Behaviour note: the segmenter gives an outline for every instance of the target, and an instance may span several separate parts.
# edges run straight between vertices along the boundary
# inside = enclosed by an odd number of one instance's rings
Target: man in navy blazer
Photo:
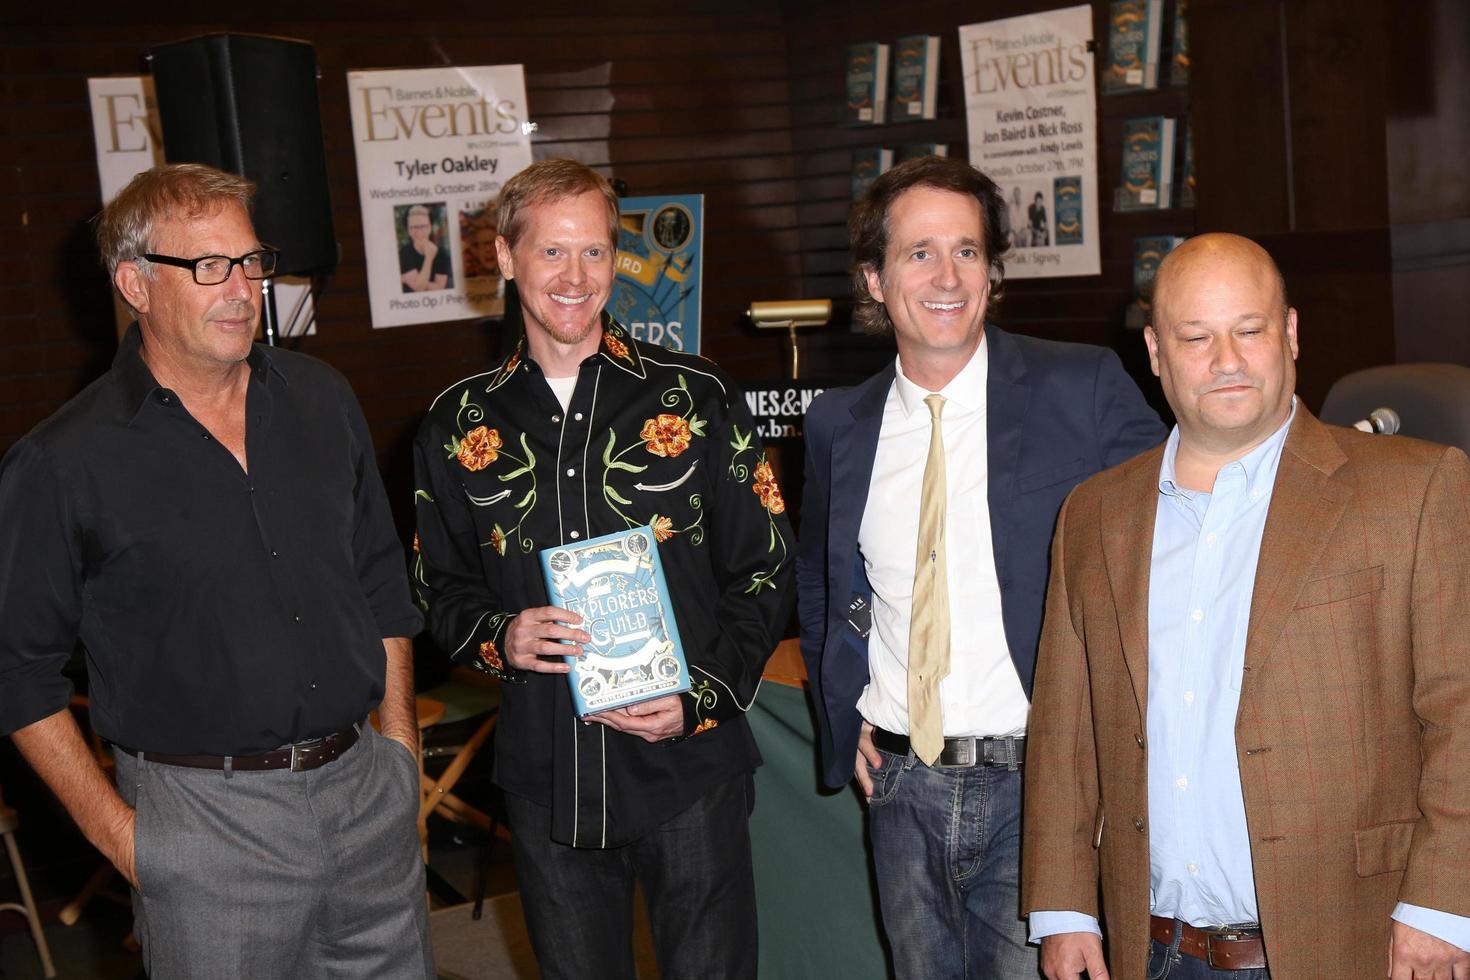
[[[1111,350],[1025,338],[984,324],[1004,274],[1003,199],[995,184],[961,159],[929,157],[903,163],[878,178],[851,213],[857,319],[871,331],[895,333],[897,361],[855,388],[829,390],[813,402],[805,418],[806,476],[797,567],[802,646],[819,719],[824,780],[835,788],[855,776],[866,797],[884,923],[900,977],[1036,977],[1036,950],[1027,946],[1018,893],[1021,769],[1053,529],[1064,497],[1083,479],[1161,442],[1165,430]],[[940,546],[920,545],[920,492],[931,466],[938,471]],[[911,635],[916,647],[942,654],[938,669],[908,670]],[[921,594],[915,571],[939,583]],[[945,618],[933,620],[936,593]]]

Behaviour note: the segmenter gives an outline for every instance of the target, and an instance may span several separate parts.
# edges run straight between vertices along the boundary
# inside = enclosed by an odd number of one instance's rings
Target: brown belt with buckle
[[[319,738],[297,743],[259,754],[227,756],[195,755],[178,755],[139,751],[119,745],[113,745],[118,750],[147,761],[179,767],[247,772],[277,770],[304,771],[316,769],[336,759],[353,746],[359,739],[359,728],[355,725]]]
[[[1203,960],[1213,969],[1227,970],[1266,969],[1263,938],[1258,927],[1214,930],[1207,930],[1181,923],[1182,929],[1179,952]],[[1173,943],[1175,920],[1151,915],[1150,930],[1152,939],[1167,946]]]

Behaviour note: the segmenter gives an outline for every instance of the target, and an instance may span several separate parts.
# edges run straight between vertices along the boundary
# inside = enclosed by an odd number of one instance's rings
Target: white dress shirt
[[[946,464],[946,553],[951,632],[950,670],[939,686],[945,736],[1004,736],[1024,733],[1030,706],[1009,652],[1005,636],[989,519],[986,415],[987,345],[983,339],[971,361],[938,393],[946,399],[941,418]],[[923,398],[932,393],[907,379],[900,359],[885,405],[866,506],[859,534],[859,547],[873,591],[872,626],[868,639],[870,681],[858,702],[858,710],[871,724],[895,733],[909,733],[907,663],[920,499],[932,420]]]

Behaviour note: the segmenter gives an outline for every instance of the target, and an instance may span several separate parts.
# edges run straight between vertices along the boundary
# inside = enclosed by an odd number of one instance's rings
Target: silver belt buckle
[[[299,766],[301,757],[300,746],[294,742],[290,747],[290,761],[289,770],[293,772],[300,771]]]
[[[958,738],[947,741],[946,748],[951,756],[950,761],[943,763],[949,767],[973,767],[976,763],[976,748],[978,740],[973,738]]]

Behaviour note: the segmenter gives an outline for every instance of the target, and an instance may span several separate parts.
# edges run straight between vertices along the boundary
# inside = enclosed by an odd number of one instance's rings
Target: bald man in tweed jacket
[[[1058,522],[1030,733],[1022,894],[1048,977],[1139,980],[1167,966],[1169,977],[1374,978],[1470,978],[1470,552],[1470,465],[1460,449],[1325,426],[1294,399],[1297,313],[1286,305],[1280,274],[1259,246],[1234,236],[1207,235],[1182,245],[1160,270],[1148,350],[1180,425],[1165,445],[1088,480],[1071,495]],[[1246,547],[1255,573],[1242,561],[1210,581],[1211,550]],[[1214,510],[1228,500],[1237,474],[1238,512],[1216,532]],[[1200,957],[1211,955],[1245,967],[1213,971]],[[1109,962],[1087,918],[1106,925]],[[1235,607],[1214,601],[1233,587],[1244,597]],[[1212,615],[1226,626],[1205,643]],[[1223,706],[1223,723],[1211,730],[1207,718]]]

